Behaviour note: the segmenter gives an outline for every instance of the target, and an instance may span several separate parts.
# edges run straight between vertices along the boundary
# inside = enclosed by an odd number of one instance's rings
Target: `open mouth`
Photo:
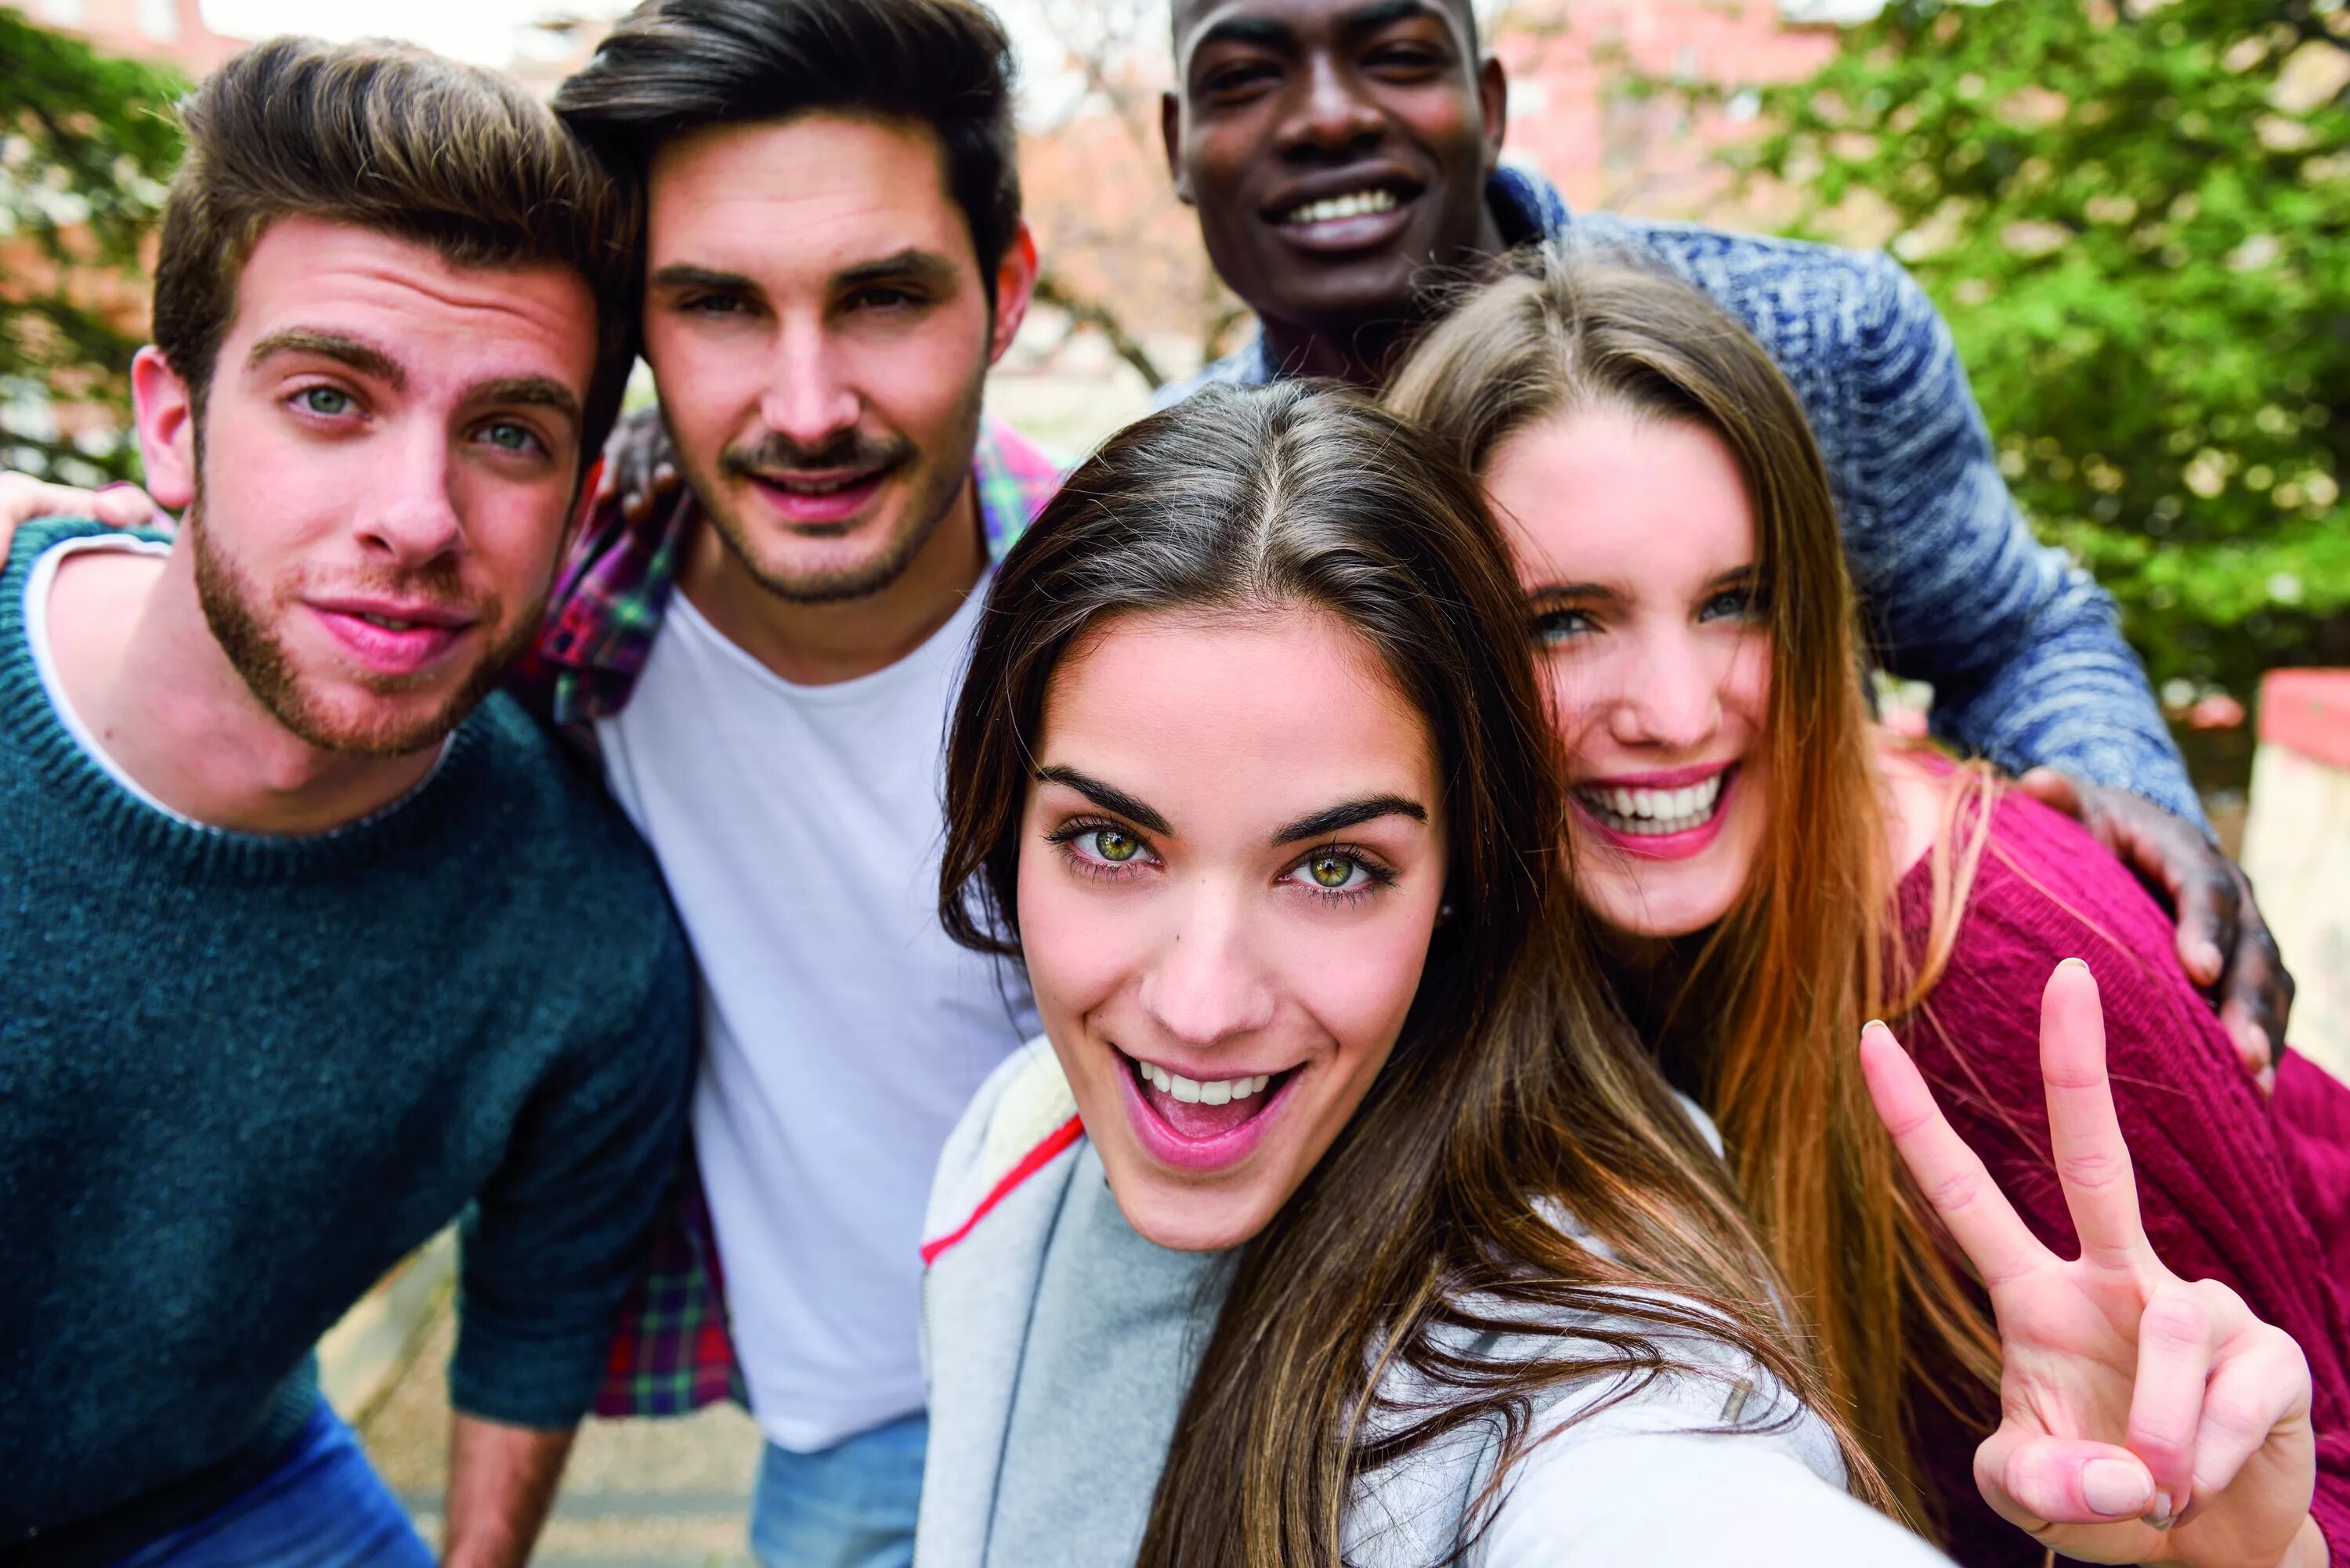
[[[1371,177],[1357,185],[1263,211],[1263,218],[1289,241],[1305,251],[1340,253],[1379,248],[1393,243],[1409,219],[1406,210],[1420,192],[1392,177]]]
[[[1395,190],[1374,187],[1320,199],[1294,207],[1280,214],[1277,221],[1289,225],[1316,224],[1394,212],[1402,202]]]
[[[1196,1080],[1120,1052],[1130,1070],[1138,1095],[1148,1112],[1178,1139],[1189,1144],[1206,1145],[1223,1140],[1259,1119],[1279,1098],[1297,1069],[1209,1080]]]
[[[1721,812],[1726,783],[1734,768],[1725,768],[1700,782],[1675,789],[1635,788],[1600,784],[1575,786],[1574,793],[1578,804],[1610,832],[1628,837],[1660,837],[1694,831],[1711,824]]]

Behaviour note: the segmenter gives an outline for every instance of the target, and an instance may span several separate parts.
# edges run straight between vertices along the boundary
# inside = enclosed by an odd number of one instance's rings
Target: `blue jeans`
[[[846,1439],[831,1448],[805,1455],[768,1444],[764,1449],[751,1520],[751,1549],[764,1568],[910,1568],[928,1431],[927,1416],[919,1413]]]
[[[433,1568],[434,1557],[370,1464],[349,1429],[321,1399],[284,1461],[269,1476],[206,1517],[150,1542],[118,1563],[117,1568]]]

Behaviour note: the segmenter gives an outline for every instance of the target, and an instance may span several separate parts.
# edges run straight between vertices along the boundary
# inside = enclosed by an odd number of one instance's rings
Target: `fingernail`
[[[2110,1518],[2142,1516],[2147,1509],[2151,1478],[2141,1465],[2122,1459],[2090,1460],[2082,1469],[2081,1479],[2083,1497],[2094,1511]],[[2156,1501],[2166,1501],[2156,1493]]]
[[[2087,967],[2085,961],[2077,957],[2068,957],[2061,961],[2059,968],[2071,967],[2085,971]]]
[[[2255,1079],[2257,1088],[2262,1096],[2270,1096],[2273,1095],[2276,1085],[2276,1071],[2272,1068],[2263,1068]]]
[[[2215,944],[2204,943],[2198,949],[2197,966],[2216,981],[2223,968],[2222,956]]]
[[[2158,1530],[2168,1530],[2175,1521],[2176,1513],[2168,1491],[2157,1490],[2144,1518],[2150,1526]]]

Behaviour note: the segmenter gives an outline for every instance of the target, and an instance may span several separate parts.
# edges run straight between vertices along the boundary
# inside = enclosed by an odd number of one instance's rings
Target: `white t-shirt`
[[[945,732],[985,583],[914,653],[873,675],[826,686],[796,686],[770,672],[676,594],[628,705],[597,725],[608,784],[657,855],[697,958],[704,1050],[692,1113],[698,1156],[725,1275],[733,1339],[754,1411],[770,1440],[808,1452],[924,1407],[919,1354],[921,1222],[931,1175],[948,1133],[989,1072],[1040,1028],[1021,971],[951,944],[936,917]]]

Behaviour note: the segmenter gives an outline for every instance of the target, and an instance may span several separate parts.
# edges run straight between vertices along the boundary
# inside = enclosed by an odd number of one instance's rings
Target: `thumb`
[[[2092,1441],[2029,1435],[2003,1428],[1987,1439],[1977,1453],[1975,1467],[1979,1489],[1996,1511],[2029,1531],[2043,1524],[2108,1524],[2175,1512],[2175,1506],[2158,1494],[2153,1476],[2146,1464],[2126,1448]]]
[[[147,526],[159,521],[161,509],[144,491],[136,485],[124,483],[109,486],[97,493],[92,509],[99,521],[113,528],[125,529]]]

